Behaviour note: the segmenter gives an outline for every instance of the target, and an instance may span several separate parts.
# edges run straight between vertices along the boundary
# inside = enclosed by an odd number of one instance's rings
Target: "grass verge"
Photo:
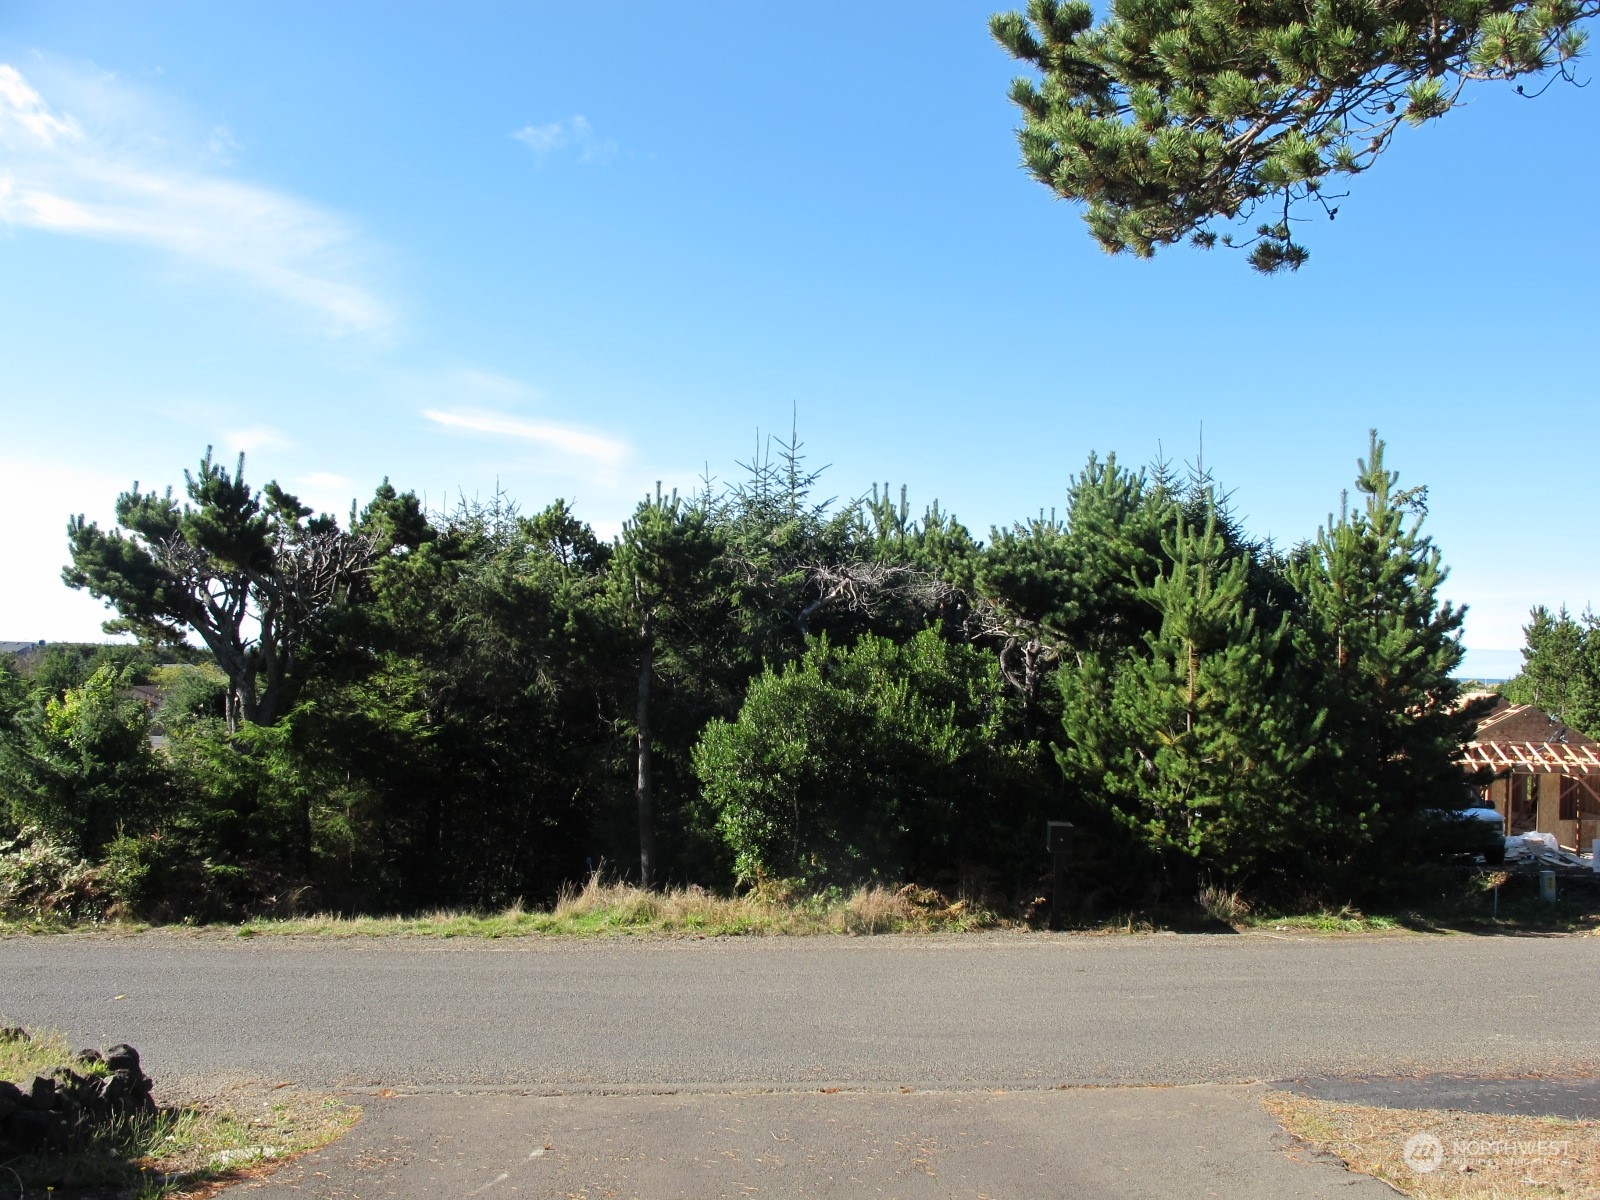
[[[964,900],[951,901],[939,893],[910,886],[895,890],[875,886],[808,896],[754,893],[727,898],[694,886],[657,892],[595,877],[582,888],[564,893],[550,910],[525,910],[518,905],[494,915],[444,911],[413,917],[354,917],[322,916],[250,922],[236,928],[241,936],[273,935],[376,936],[404,935],[493,938],[541,935],[578,935],[696,934],[708,936],[841,934],[848,935],[918,932],[965,932],[1008,924],[991,911]]]
[[[1207,888],[1199,894],[1198,909],[1214,922],[1242,932],[1355,933],[1400,932],[1494,934],[1600,934],[1600,877],[1588,872],[1567,872],[1558,881],[1559,898],[1552,902],[1540,898],[1537,867],[1510,869],[1483,867],[1461,875],[1436,876],[1437,896],[1381,913],[1366,913],[1350,907],[1295,912],[1256,911],[1238,894]]]
[[[88,1144],[68,1152],[26,1154],[0,1163],[0,1192],[16,1188],[24,1198],[91,1192],[146,1200],[206,1193],[333,1141],[353,1125],[361,1111],[330,1096],[244,1082],[203,1098],[193,1097],[161,1107],[153,1114],[114,1121],[97,1130]],[[58,1065],[84,1069],[63,1037],[52,1031],[31,1031],[31,1040],[0,1042],[0,1078],[27,1087],[33,1076]]]
[[[1343,1160],[1349,1169],[1382,1180],[1402,1194],[1424,1200],[1531,1200],[1535,1198],[1588,1198],[1600,1197],[1600,1123],[1550,1118],[1432,1110],[1400,1110],[1331,1102],[1275,1091],[1263,1101],[1268,1110],[1299,1144]]]
[[[584,887],[569,889],[547,910],[516,905],[499,912],[444,910],[409,916],[350,916],[330,914],[256,919],[208,927],[247,936],[506,938],[540,936],[786,936],[915,933],[949,934],[998,929],[1042,929],[1048,921],[1049,899],[1040,896],[1022,908],[1002,912],[972,899],[950,900],[939,892],[910,885],[896,889],[876,886],[809,894],[774,886],[731,897],[694,886],[655,892],[594,876]],[[1165,933],[1254,933],[1267,935],[1432,934],[1600,934],[1600,875],[1561,879],[1558,903],[1539,899],[1535,872],[1482,869],[1440,877],[1434,899],[1374,913],[1351,908],[1290,910],[1256,909],[1239,893],[1206,887],[1194,901],[1127,911],[1083,910],[1070,917],[1063,931],[1083,937]],[[195,924],[156,926],[132,921],[74,922],[54,917],[0,918],[0,936],[84,932],[134,934],[153,928],[192,930]]]

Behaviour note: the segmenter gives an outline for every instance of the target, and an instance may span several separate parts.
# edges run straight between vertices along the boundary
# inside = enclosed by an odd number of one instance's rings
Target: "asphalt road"
[[[1446,1071],[1507,1074],[1593,1070],[1600,1058],[1600,938],[1426,937],[1328,939],[1256,936],[865,938],[591,941],[290,940],[148,934],[0,939],[0,1014],[10,1021],[61,1028],[76,1044],[134,1043],[157,1078],[237,1073],[323,1087],[519,1088],[540,1091],[1041,1087],[1078,1084],[1226,1082],[1372,1072]]]

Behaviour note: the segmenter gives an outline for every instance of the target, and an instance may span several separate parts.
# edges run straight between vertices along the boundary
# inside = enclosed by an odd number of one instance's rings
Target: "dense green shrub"
[[[150,747],[148,713],[141,702],[125,694],[132,671],[106,667],[98,668],[86,681],[60,695],[37,700],[12,718],[10,736],[0,740],[0,791],[15,826],[34,826],[81,857],[97,857],[123,824],[143,825],[154,819],[171,797],[167,772]]]
[[[1036,800],[1041,791],[1033,771],[1038,747],[1007,738],[1016,703],[1007,699],[994,656],[926,630],[902,645],[870,634],[846,648],[818,638],[799,661],[753,679],[736,720],[708,723],[694,754],[695,767],[742,880],[789,878],[811,886],[834,883],[939,879],[1008,849],[1025,818],[1013,808],[1020,792]],[[995,817],[1005,826],[996,846]]]

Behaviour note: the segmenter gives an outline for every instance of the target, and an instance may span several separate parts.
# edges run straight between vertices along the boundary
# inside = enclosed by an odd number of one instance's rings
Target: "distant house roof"
[[[46,645],[43,639],[36,641],[0,641],[0,652],[15,655],[25,654]]]
[[[1471,768],[1489,767],[1501,772],[1580,774],[1600,773],[1600,743],[1558,721],[1545,711],[1530,705],[1513,704],[1498,697],[1496,704],[1478,723],[1474,740],[1465,748],[1464,763]]]

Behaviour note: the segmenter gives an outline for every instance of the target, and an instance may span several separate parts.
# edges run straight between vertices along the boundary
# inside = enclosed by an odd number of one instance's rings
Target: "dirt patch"
[[[326,1093],[299,1090],[286,1084],[244,1080],[204,1089],[192,1088],[178,1110],[192,1115],[192,1128],[151,1147],[148,1155],[138,1164],[146,1175],[156,1177],[168,1197],[208,1196],[230,1182],[260,1177],[302,1154],[332,1142],[346,1132],[360,1118],[360,1109]]]
[[[1402,1194],[1424,1200],[1530,1200],[1535,1197],[1593,1200],[1600,1197],[1600,1122],[1551,1117],[1409,1108],[1389,1108],[1320,1099],[1274,1090],[1262,1102],[1296,1142],[1343,1161],[1349,1169],[1378,1178]]]

